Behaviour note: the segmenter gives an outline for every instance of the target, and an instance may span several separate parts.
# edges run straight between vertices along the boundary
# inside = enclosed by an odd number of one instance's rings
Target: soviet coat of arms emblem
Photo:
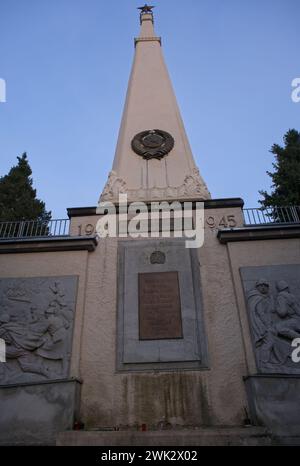
[[[161,159],[170,152],[174,146],[174,140],[172,136],[167,132],[159,129],[154,129],[141,132],[135,135],[131,143],[132,148],[134,152],[146,159],[152,159],[150,158]]]

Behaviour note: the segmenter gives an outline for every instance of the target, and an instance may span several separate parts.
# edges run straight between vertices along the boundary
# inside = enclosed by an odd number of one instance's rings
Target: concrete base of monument
[[[292,445],[300,445],[300,406],[299,402],[300,384],[300,375],[258,374],[245,377],[245,382],[249,405],[251,421],[256,425],[266,426],[271,431],[276,443]]]
[[[56,444],[60,446],[164,446],[246,446],[267,446],[272,444],[271,438],[266,429],[262,427],[241,427],[211,427],[194,429],[170,430],[137,432],[129,431],[69,431],[59,433]]]
[[[10,385],[0,385],[0,445],[51,445],[55,444],[56,434],[62,430],[72,429],[78,413],[80,396],[80,390],[81,382],[75,379],[64,379],[62,380],[51,380],[43,382],[26,383]]]

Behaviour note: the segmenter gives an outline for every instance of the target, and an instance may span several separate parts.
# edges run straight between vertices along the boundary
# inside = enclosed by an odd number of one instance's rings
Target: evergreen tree
[[[36,197],[36,190],[32,187],[33,182],[31,177],[32,172],[25,152],[21,157],[17,157],[19,163],[11,168],[8,174],[0,178],[0,221],[11,221],[36,220],[45,224],[51,219],[51,212],[46,210],[45,203]]]
[[[272,172],[267,171],[267,174],[272,178],[272,190],[270,194],[263,190],[258,192],[263,196],[263,200],[259,200],[259,203],[264,207],[299,206],[300,206],[300,133],[294,129],[290,129],[284,136],[284,148],[277,144],[272,145],[270,152],[275,155],[275,161],[273,164],[274,171]]]

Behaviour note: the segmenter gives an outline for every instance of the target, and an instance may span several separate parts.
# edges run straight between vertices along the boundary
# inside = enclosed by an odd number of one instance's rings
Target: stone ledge
[[[281,378],[288,379],[300,379],[300,375],[298,374],[290,374],[270,373],[265,373],[267,374],[261,373],[258,373],[249,375],[243,377],[243,380],[246,381],[252,379],[276,379],[283,379]]]
[[[134,431],[113,431],[109,432],[101,431],[71,431],[59,433],[56,442],[56,446],[177,446],[212,446],[235,445],[245,446],[260,445],[271,445],[271,438],[265,428],[261,427],[220,427],[216,426],[207,428],[171,430],[165,431],[148,431],[144,432]]]
[[[67,208],[67,213],[69,218],[75,217],[90,216],[96,215],[96,206],[90,206],[88,207],[79,207]]]
[[[9,384],[4,384],[0,385],[0,389],[22,387],[28,387],[38,385],[44,385],[51,384],[75,382],[80,384],[81,385],[83,383],[81,379],[74,377],[68,377],[70,378],[56,379],[52,379],[44,380],[33,382],[24,382]]]
[[[178,201],[182,203],[185,202],[193,202],[193,209],[195,209],[195,202],[204,202],[205,209],[233,208],[236,207],[242,209],[244,203],[243,199],[239,198],[223,198],[221,199],[211,199],[202,201],[198,199],[187,199],[184,201]],[[68,208],[67,213],[69,218],[76,217],[80,217],[97,215],[96,211],[97,207],[95,206],[89,207],[80,207]],[[171,202],[176,201],[176,199],[166,199],[164,201]],[[151,202],[146,202],[146,205],[150,206]],[[118,204],[116,204],[116,210],[118,213]],[[162,200],[158,200],[154,202],[164,202]]]
[[[73,251],[86,250],[90,252],[94,251],[97,246],[97,239],[94,237],[89,237],[68,236],[64,237],[26,238],[14,239],[0,240],[0,254],[17,253],[49,252],[66,251]]]
[[[244,203],[244,202],[242,198],[223,198],[219,199],[212,199],[206,200],[204,201],[204,205],[205,209],[210,209],[229,208],[234,208],[234,207],[243,209]]]
[[[300,224],[286,225],[280,224],[282,225],[276,225],[253,227],[247,227],[230,229],[226,228],[226,229],[219,230],[217,236],[221,244],[225,244],[229,242],[244,241],[260,240],[281,239],[300,238]]]

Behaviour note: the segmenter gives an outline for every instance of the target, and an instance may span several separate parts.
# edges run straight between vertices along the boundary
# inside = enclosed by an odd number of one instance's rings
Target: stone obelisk
[[[152,8],[146,5],[141,7],[140,20],[141,25],[140,34],[135,40],[135,55],[129,81],[127,95],[112,169],[100,198],[101,201],[117,201],[119,193],[127,193],[129,201],[143,201],[176,199],[177,200],[191,199],[204,200],[210,198],[210,194],[195,164],[189,143],[163,56],[160,37],[155,34]]]

